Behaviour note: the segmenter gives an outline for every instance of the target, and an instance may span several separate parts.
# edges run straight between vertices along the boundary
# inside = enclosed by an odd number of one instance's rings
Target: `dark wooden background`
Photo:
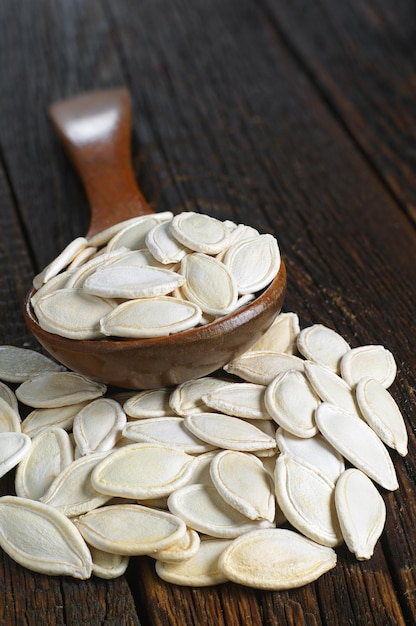
[[[409,433],[409,455],[405,458],[392,454],[401,486],[397,492],[384,494],[387,507],[387,526],[370,562],[359,562],[345,549],[340,549],[338,566],[313,584],[285,592],[261,592],[229,584],[204,589],[182,588],[157,580],[151,559],[132,559],[127,575],[115,581],[83,581],[33,574],[0,554],[0,625],[24,626],[225,625],[410,625],[416,623],[415,370],[416,250],[416,5],[414,0],[289,0],[0,0],[0,339],[3,343],[39,348],[24,326],[21,304],[33,276],[73,238],[86,232],[89,216],[85,194],[52,130],[46,111],[49,103],[90,89],[126,85],[131,91],[134,106],[133,153],[135,172],[145,196],[156,210],[193,209],[246,223],[277,235],[287,265],[289,282],[284,310],[297,312],[303,325],[320,322],[338,330],[352,345],[383,344],[395,354],[399,372],[391,391],[404,413]],[[1,481],[2,494],[13,488],[12,472]]]

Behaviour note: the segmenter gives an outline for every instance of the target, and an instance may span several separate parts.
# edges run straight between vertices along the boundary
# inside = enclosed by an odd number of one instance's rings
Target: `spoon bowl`
[[[24,305],[24,318],[29,329],[50,355],[70,369],[94,380],[118,387],[132,389],[145,389],[174,385],[215,372],[253,345],[269,327],[281,309],[286,291],[286,269],[282,260],[278,274],[267,288],[250,303],[233,313],[208,324],[164,337],[131,340],[108,338],[93,340],[70,339],[48,332],[41,328],[31,305],[34,288],[27,294]],[[50,112],[53,123],[84,184],[91,207],[91,219],[87,237],[128,218],[153,213],[137,186],[132,166],[130,153],[131,107],[130,96],[125,88],[92,92],[52,105]]]

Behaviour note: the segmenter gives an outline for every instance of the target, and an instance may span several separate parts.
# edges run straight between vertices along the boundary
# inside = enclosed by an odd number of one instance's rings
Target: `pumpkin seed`
[[[194,251],[213,255],[219,253],[227,247],[230,239],[230,231],[224,223],[214,218],[207,215],[193,212],[183,212],[174,216],[170,224],[170,230],[174,238],[184,246]]]
[[[141,391],[132,395],[124,402],[123,407],[124,411],[130,418],[139,419],[153,417],[159,417],[171,415],[172,411],[169,402],[172,389],[168,387],[154,389]]]
[[[123,430],[123,436],[136,442],[145,442],[156,443],[169,446],[180,449],[189,454],[200,454],[212,450],[212,446],[201,440],[190,433],[184,426],[184,418],[175,416],[166,416],[168,417],[151,418],[144,420],[140,420],[128,423]]]
[[[18,415],[19,412],[18,403],[14,392],[9,386],[4,383],[0,382],[0,399],[4,400]]]
[[[98,549],[90,545],[89,547],[92,559],[92,573],[99,578],[106,579],[114,579],[124,574],[127,569],[129,562],[129,556],[115,555]]]
[[[311,362],[305,362],[305,373],[311,385],[322,401],[336,405],[361,419],[361,414],[357,402],[355,393],[349,385],[339,376],[327,367]]]
[[[231,544],[231,540],[221,539],[206,539],[201,541],[197,552],[186,561],[180,563],[176,563],[157,561],[155,567],[156,572],[161,579],[169,583],[192,587],[196,586],[201,587],[210,586],[227,582],[228,578],[219,569],[218,562],[221,555],[226,548]]]
[[[86,278],[83,287],[87,293],[106,298],[121,298],[132,299],[165,295],[169,293],[178,286],[182,285],[185,280],[181,275],[166,269],[149,266],[119,266],[115,265],[95,272]]]
[[[393,382],[395,378],[397,369],[395,361],[392,353],[381,345],[368,345],[355,348],[344,355],[341,361],[340,367],[342,376],[351,387],[358,383],[361,378],[368,376],[379,381],[384,387],[388,388]]]
[[[17,496],[39,500],[46,492],[54,480],[73,460],[73,449],[69,436],[65,430],[56,427],[41,432],[32,439],[32,444],[29,450],[17,467],[15,475],[15,489]]]
[[[84,455],[94,452],[102,452],[111,450],[117,440],[121,437],[123,429],[126,423],[126,416],[120,405],[114,400],[106,398],[99,398],[91,402],[81,409],[74,419],[73,428],[74,440],[81,454]]]
[[[145,506],[134,504],[125,504],[121,505],[109,505],[89,512],[74,520],[74,524],[86,541],[94,547],[106,552],[127,556],[151,554],[156,550],[165,548],[175,542],[186,533],[186,527],[182,520],[168,512],[155,510]]]
[[[197,553],[200,545],[200,538],[198,533],[191,529],[187,529],[186,533],[175,542],[170,545],[166,548],[157,550],[152,553],[152,557],[160,561],[167,563],[178,563],[183,561],[187,561]]]
[[[152,227],[163,221],[171,219],[173,213],[167,212],[163,212],[149,215],[140,216],[120,230],[107,242],[107,250],[110,251],[124,247],[132,250],[144,249],[146,236]]]
[[[398,489],[398,484],[395,469],[387,450],[382,442],[372,429],[361,419],[334,405],[324,402],[316,409],[315,419],[322,434],[331,444],[336,449],[357,468],[361,470],[376,482],[386,489],[393,490]]]
[[[0,380],[7,382],[20,383],[25,381],[33,376],[46,372],[60,372],[65,370],[65,368],[48,357],[32,350],[6,345],[0,346]]]
[[[31,437],[33,437],[44,430],[55,427],[59,427],[68,430],[72,429],[74,419],[76,415],[88,402],[84,401],[63,407],[36,409],[30,412],[22,422],[21,427],[23,432]]]
[[[253,531],[235,539],[219,558],[219,568],[230,581],[260,589],[271,590],[281,590],[299,587],[314,581],[336,565],[336,552],[331,548],[319,545],[293,531],[285,529],[266,529]]]
[[[362,560],[371,558],[376,543],[384,527],[386,515],[386,509],[383,499],[371,480],[360,470],[352,468],[347,470],[342,474],[337,482],[335,492],[335,503],[344,539],[350,551],[354,553],[357,559]]]
[[[132,300],[122,303],[103,317],[100,323],[101,332],[105,335],[112,336],[140,338],[164,336],[190,329],[198,324],[201,318],[201,309],[195,304],[167,296],[148,298]]]
[[[291,354],[295,354],[297,350],[297,337],[300,331],[300,327],[298,315],[292,312],[280,313],[269,328],[263,335],[249,350],[249,352],[256,351],[264,351]]]
[[[17,411],[2,397],[0,397],[0,432],[21,432],[21,420],[19,415]]]
[[[408,440],[405,422],[399,409],[393,398],[390,394],[380,382],[369,377],[364,377],[358,383],[356,389],[357,400],[362,413],[366,421],[385,444],[397,450],[404,457],[407,453],[407,446]]]
[[[240,294],[254,293],[259,291],[268,285],[278,273],[280,266],[280,251],[276,240],[271,234],[264,234],[251,239],[240,241],[232,245],[227,251],[224,258],[224,264],[235,278],[238,288]]]
[[[265,385],[269,385],[276,376],[285,371],[295,369],[293,370],[303,371],[305,362],[297,356],[269,351],[249,351],[224,366],[224,370],[229,373],[238,376],[248,382]]]
[[[105,384],[95,382],[82,375],[71,372],[47,372],[26,380],[16,389],[16,395],[19,400],[28,406],[36,408],[53,408],[66,406],[93,399],[104,395],[106,388]]]
[[[29,450],[32,442],[28,436],[20,432],[0,432],[0,478],[17,465],[22,460]]]
[[[220,495],[214,486],[194,484],[176,490],[168,497],[168,506],[170,511],[184,521],[188,527],[207,535],[218,538],[234,538],[257,527],[269,527],[273,524],[265,520],[252,521],[227,503]]]
[[[174,490],[187,483],[192,470],[193,457],[178,449],[151,443],[137,443],[124,446],[113,452],[98,464],[91,477],[92,484],[96,490],[104,494],[117,497],[128,497],[145,500],[151,498],[167,496]]]
[[[249,383],[228,383],[223,386],[203,395],[202,399],[206,405],[215,410],[232,416],[243,417],[254,419],[267,419],[269,416],[265,404],[264,397],[266,386]]]
[[[5,552],[18,563],[31,570],[50,575],[69,575],[76,578],[85,579],[90,577],[92,569],[92,562],[90,553],[84,541],[72,522],[57,510],[40,502],[14,496],[2,496],[0,500],[0,545]]]
[[[296,370],[289,370],[276,376],[266,389],[265,394],[265,404],[268,412],[277,423],[291,433],[300,437],[313,437],[318,431],[314,417],[314,413],[320,402],[318,397],[310,386],[304,373]]]
[[[345,353],[350,350],[349,344],[335,331],[321,324],[316,324],[303,329],[299,334],[297,340],[297,345],[300,353],[307,359],[321,365],[326,366],[338,373],[340,370],[340,362]]]
[[[225,380],[215,377],[204,377],[197,379],[192,379],[180,384],[172,391],[169,402],[171,408],[177,415],[185,416],[192,413],[202,412],[206,412],[210,409],[203,400],[203,396],[211,392],[217,388],[222,387],[226,384]]]
[[[164,265],[178,262],[189,252],[171,235],[170,228],[170,222],[163,222],[156,225],[146,234],[146,246],[155,259]]]

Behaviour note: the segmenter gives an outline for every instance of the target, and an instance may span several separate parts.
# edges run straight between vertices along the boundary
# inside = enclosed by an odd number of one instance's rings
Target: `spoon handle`
[[[138,187],[132,165],[130,148],[131,128],[131,100],[127,88],[116,88],[107,90],[88,92],[79,96],[52,104],[49,110],[53,125],[76,169],[83,183],[90,203],[91,215],[88,237],[120,221],[153,212]]]

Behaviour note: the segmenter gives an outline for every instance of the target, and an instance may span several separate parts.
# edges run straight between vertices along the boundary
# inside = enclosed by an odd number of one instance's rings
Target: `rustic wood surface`
[[[88,229],[88,204],[83,190],[51,126],[46,111],[51,102],[92,89],[125,85],[130,89],[134,105],[133,152],[135,173],[146,198],[155,210],[199,210],[226,219],[240,221],[276,234],[288,268],[288,290],[284,310],[297,312],[303,325],[320,322],[338,330],[352,345],[383,344],[395,354],[399,371],[391,391],[406,417],[410,454],[404,458],[392,453],[401,488],[397,492],[383,494],[387,507],[387,525],[371,561],[359,562],[344,548],[338,549],[338,566],[313,584],[285,592],[264,592],[229,584],[203,589],[178,587],[157,580],[151,558],[132,559],[126,575],[114,581],[80,581],[31,573],[0,553],[0,624],[16,626],[233,625],[410,625],[416,623],[415,368],[416,256],[415,244],[416,194],[416,9],[413,0],[347,0],[343,2],[296,0],[210,0],[1,0],[0,9],[0,342],[39,349],[23,323],[21,307],[32,277],[72,239]],[[2,494],[13,491],[12,471],[0,481]]]

